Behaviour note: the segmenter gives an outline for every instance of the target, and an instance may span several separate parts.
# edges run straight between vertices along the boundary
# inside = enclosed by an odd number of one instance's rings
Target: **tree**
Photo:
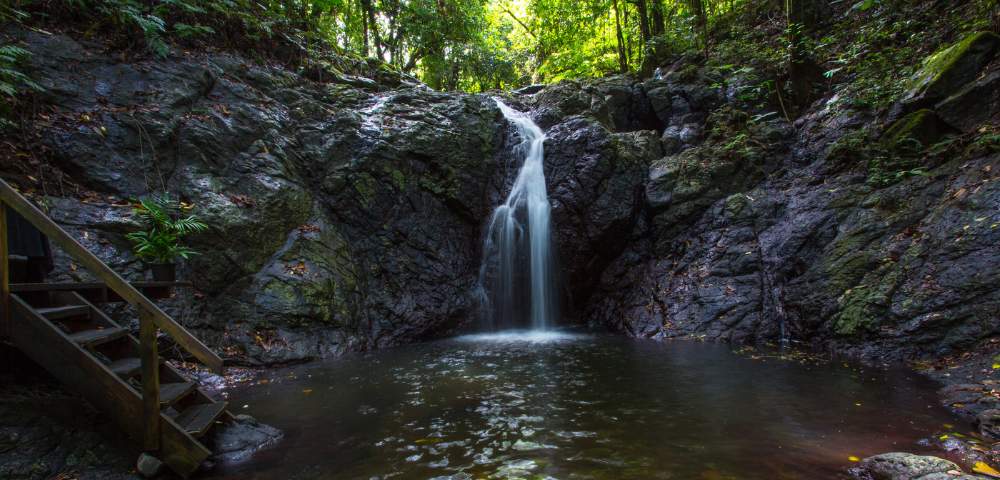
[[[811,99],[813,82],[818,78],[818,67],[811,58],[807,44],[809,34],[815,27],[820,11],[820,0],[786,0],[785,5],[789,55],[788,75],[795,105],[801,108],[807,105]]]
[[[613,9],[615,21],[617,47],[620,72],[625,74],[628,70],[628,58],[626,53],[625,44],[622,28],[621,16],[618,4],[618,0],[612,0]]]

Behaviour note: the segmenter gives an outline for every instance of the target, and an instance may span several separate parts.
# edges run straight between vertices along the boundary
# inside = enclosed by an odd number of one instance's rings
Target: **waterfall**
[[[523,158],[523,162],[505,202],[496,208],[490,220],[484,240],[482,265],[480,271],[479,285],[487,326],[492,329],[523,327],[527,322],[532,329],[543,330],[550,327],[558,314],[550,219],[551,213],[547,193],[543,164],[545,136],[542,131],[526,114],[514,110],[499,100],[495,100],[505,118],[514,126],[521,141],[514,149],[515,158]]]

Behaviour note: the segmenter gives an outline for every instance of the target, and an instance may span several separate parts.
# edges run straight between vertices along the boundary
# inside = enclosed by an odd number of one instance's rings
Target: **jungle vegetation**
[[[836,37],[813,35],[816,23],[831,23],[830,7],[853,18],[879,19],[878,32],[902,31],[919,0],[373,0],[0,0],[0,21],[23,22],[39,28],[72,25],[81,35],[109,37],[126,51],[163,57],[177,51],[228,48],[305,69],[333,54],[413,76],[435,89],[477,92],[633,71],[648,76],[667,59],[685,52],[703,57],[714,56],[720,66],[734,61],[756,62],[763,68],[782,67],[787,73],[789,95],[804,96],[794,78],[837,73],[839,49],[815,53],[838,43]],[[30,87],[14,68],[22,51],[13,50],[0,55],[0,89]],[[988,22],[997,0],[970,0],[960,9]],[[875,44],[863,50],[879,56]]]

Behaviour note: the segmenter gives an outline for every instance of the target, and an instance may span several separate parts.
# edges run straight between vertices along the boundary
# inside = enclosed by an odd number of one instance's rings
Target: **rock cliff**
[[[566,321],[603,325],[641,338],[699,337],[745,343],[796,342],[878,357],[941,355],[966,349],[998,333],[1000,304],[1000,193],[996,147],[976,134],[997,120],[996,37],[983,33],[930,60],[906,99],[882,117],[827,95],[795,121],[753,108],[738,96],[739,76],[720,83],[710,68],[680,62],[649,81],[623,76],[533,88],[501,95],[514,107],[529,112],[547,134],[545,161],[561,268]],[[371,80],[343,75],[319,83],[286,70],[223,53],[191,54],[155,61],[123,61],[97,44],[34,32],[14,32],[31,51],[30,72],[45,89],[36,126],[49,178],[13,164],[4,169],[49,208],[50,214],[121,271],[138,280],[145,274],[122,235],[134,227],[124,200],[164,189],[194,205],[212,228],[192,242],[202,254],[183,266],[182,276],[194,282],[194,295],[181,295],[168,306],[174,315],[236,361],[255,364],[285,363],[399,344],[454,332],[475,322],[477,305],[474,291],[483,225],[516,172],[509,150],[513,135],[490,96],[440,93],[400,76]],[[86,277],[61,258],[58,277]]]

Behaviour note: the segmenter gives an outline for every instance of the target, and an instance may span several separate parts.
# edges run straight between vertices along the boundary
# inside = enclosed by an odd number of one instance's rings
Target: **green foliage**
[[[130,233],[125,237],[134,243],[133,250],[138,257],[150,263],[171,263],[178,258],[186,259],[198,253],[180,243],[181,239],[189,234],[206,231],[208,226],[193,215],[184,215],[184,206],[166,196],[158,197],[141,199],[133,211],[144,226],[145,230]]]
[[[15,45],[0,45],[0,96],[3,100],[0,110],[0,129],[10,127],[12,123],[8,119],[12,113],[11,107],[16,101],[18,96],[25,91],[40,91],[44,89],[32,80],[29,76],[22,71],[21,67],[23,60],[29,56],[29,52]]]
[[[1000,152],[1000,133],[994,131],[992,132],[987,131],[976,136],[970,144],[966,151],[966,156],[974,156],[992,154]]]
[[[208,44],[241,50],[317,73],[316,78],[372,71],[416,76],[435,89],[475,91],[516,88],[528,84],[628,72],[652,75],[655,68],[667,66],[684,53],[695,63],[750,69],[742,74],[738,96],[749,107],[777,110],[775,103],[788,98],[790,54],[814,60],[840,98],[856,107],[883,108],[900,96],[917,57],[926,56],[956,33],[986,29],[995,0],[971,0],[960,5],[927,7],[908,0],[864,0],[828,3],[833,12],[818,29],[786,21],[782,1],[720,0],[16,0],[17,8],[0,5],[0,20],[25,21],[25,13],[33,14],[31,21],[80,24],[80,31],[111,36],[129,50],[144,49],[158,56],[168,55],[173,44],[188,48]]]
[[[959,33],[987,29],[989,16],[996,4],[996,0],[973,0],[955,3],[941,3],[932,8],[906,0],[867,0],[854,3],[849,12],[829,29],[829,34],[818,39],[815,57],[824,60],[825,76],[841,99],[851,107],[880,110],[899,100],[904,92],[913,84],[911,80],[920,65],[918,60],[938,50],[941,45],[949,45]]]
[[[35,83],[24,73],[19,68],[20,62],[31,54],[22,48],[14,45],[0,45],[0,95],[8,97],[12,97],[18,94],[18,92],[26,89],[38,91],[42,90],[42,87]]]

